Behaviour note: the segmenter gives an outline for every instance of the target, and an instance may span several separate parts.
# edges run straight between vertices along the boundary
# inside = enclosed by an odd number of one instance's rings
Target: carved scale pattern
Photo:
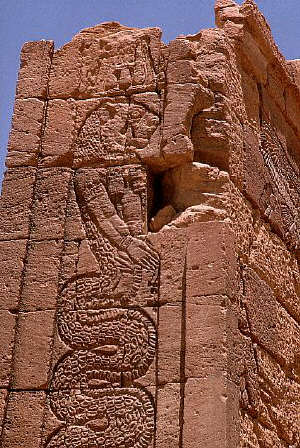
[[[99,274],[89,274],[70,280],[60,293],[57,323],[60,337],[71,349],[55,366],[51,383],[50,404],[53,412],[64,424],[49,440],[46,448],[103,448],[145,448],[149,446],[154,433],[154,409],[152,397],[147,391],[134,385],[134,381],[146,373],[154,358],[156,345],[156,332],[155,325],[145,311],[139,307],[141,289],[148,290],[149,297],[156,295],[159,260],[157,255],[141,236],[145,220],[146,202],[146,172],[141,166],[126,166],[114,168],[78,170],[75,181],[75,190],[89,245],[99,264]]]

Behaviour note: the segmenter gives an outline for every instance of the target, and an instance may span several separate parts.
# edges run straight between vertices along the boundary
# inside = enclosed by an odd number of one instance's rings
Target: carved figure
[[[80,129],[74,147],[74,164],[76,167],[89,166],[99,166],[100,164],[119,165],[126,163],[135,163],[139,161],[138,152],[148,146],[151,142],[152,137],[159,125],[159,116],[156,110],[159,99],[157,94],[152,94],[150,98],[137,94],[135,96],[137,103],[129,103],[129,100],[123,97],[112,98],[104,100],[98,107],[90,112]]]
[[[134,380],[144,375],[154,359],[156,343],[156,330],[154,324],[145,311],[140,308],[141,289],[151,297],[156,296],[159,261],[156,253],[143,238],[146,216],[146,172],[143,167],[135,165],[117,167],[81,169],[75,175],[74,187],[88,242],[93,253],[99,264],[100,274],[92,273],[69,280],[60,293],[57,317],[59,336],[71,349],[55,366],[51,383],[50,403],[52,411],[64,424],[49,440],[47,448],[123,447],[146,448],[152,439],[154,427],[154,408],[151,396],[143,389],[134,385]]]

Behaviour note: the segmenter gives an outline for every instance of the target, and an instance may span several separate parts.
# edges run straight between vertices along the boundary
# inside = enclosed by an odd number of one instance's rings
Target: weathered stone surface
[[[15,169],[10,169],[5,173],[2,187],[2,191],[0,203],[0,211],[1,215],[0,222],[1,240],[11,240],[28,238],[29,235],[30,221],[32,210],[32,204],[34,191],[35,177],[35,168],[17,168]]]
[[[21,446],[25,446],[29,448],[33,448],[39,445],[41,439],[40,435],[43,422],[43,410],[46,396],[45,392],[27,392],[20,391],[16,392],[11,392],[9,395],[6,414],[6,419],[4,423],[2,437],[2,446],[5,448],[18,448]]]
[[[227,223],[221,222],[207,222],[203,223],[196,223],[190,226],[187,251],[186,270],[186,292],[188,301],[191,302],[197,301],[197,297],[204,295],[213,295],[224,294],[232,297],[236,297],[238,288],[237,281],[237,267],[234,248],[234,236]]]
[[[18,319],[16,330],[16,336],[13,367],[13,378],[12,383],[14,389],[27,390],[46,390],[48,386],[49,368],[50,364],[55,311],[38,311],[36,312],[20,313]]]
[[[187,447],[194,447],[196,440],[199,447],[213,447],[231,444],[233,446],[238,437],[231,434],[236,428],[235,422],[230,418],[231,410],[227,409],[233,404],[229,396],[231,392],[226,386],[226,379],[221,376],[210,376],[209,378],[201,379],[196,378],[188,379],[185,388],[184,413],[183,443]],[[233,403],[236,406],[237,402]]]
[[[300,88],[300,60],[298,59],[294,60],[288,61],[289,66],[294,78],[295,83],[297,84],[298,88]]]
[[[163,386],[158,389],[157,406],[157,426],[156,445],[165,448],[172,446],[177,447],[181,444],[180,443],[180,383],[170,383]]]
[[[26,264],[24,271],[23,286],[20,301],[20,311],[38,311],[56,309],[56,304],[58,289],[60,264],[62,253],[63,245],[61,241],[49,240],[45,241],[33,241],[29,244],[28,249]]]
[[[184,293],[184,275],[186,268],[185,264],[187,240],[186,229],[178,229],[166,226],[158,233],[149,234],[149,239],[159,253],[160,255],[160,277],[161,281],[159,303],[161,304],[182,302]]]
[[[27,240],[16,240],[14,241],[4,241],[0,242],[0,309],[15,311],[18,307],[20,296],[20,291],[21,285],[27,246]]]
[[[158,378],[159,384],[178,383],[182,380],[181,375],[183,357],[184,343],[181,333],[184,324],[183,320],[185,317],[183,314],[183,306],[166,305],[161,307],[159,311],[159,324],[158,329],[159,333],[158,356]]]
[[[52,41],[41,41],[37,42],[29,42],[25,43],[22,49],[20,57],[20,67],[17,86],[17,98],[46,98],[48,91],[48,81],[49,73],[54,46]]]
[[[231,0],[217,0],[215,6],[217,28],[201,31],[195,35],[181,36],[165,46],[158,28],[136,29],[111,22],[83,30],[56,52],[51,42],[29,42],[23,46],[15,107],[0,206],[0,405],[1,441],[3,448],[21,447],[192,448],[267,448],[296,448],[300,444],[299,354],[300,338],[299,208],[300,124],[299,61],[285,61],[274,42],[268,25],[252,0],[239,5]]]
[[[32,221],[31,238],[37,240],[45,240],[64,239],[64,223],[66,215],[66,207],[69,191],[69,185],[71,177],[71,173],[69,170],[56,168],[52,168],[39,170],[37,178],[34,198],[34,202],[32,208]]]
[[[227,333],[226,298],[221,296],[215,296],[211,297],[207,296],[198,298],[197,303],[187,303],[186,310],[186,337],[185,346],[186,376],[190,378],[206,378],[226,370],[227,354],[226,339]]]
[[[54,158],[62,163],[67,163],[71,157],[71,146],[73,142],[73,136],[74,130],[76,109],[75,106],[75,101],[71,99],[67,100],[55,99],[48,102],[44,136],[43,140],[42,153],[43,158]]]
[[[255,340],[272,355],[284,366],[293,369],[297,366],[300,355],[299,339],[300,335],[300,326],[280,305],[277,301],[271,289],[254,273],[250,269],[246,269],[244,274],[245,288],[245,304],[247,315],[249,319],[249,329]]]
[[[14,343],[15,331],[15,325],[16,315],[8,311],[1,310],[0,313],[1,324],[0,337],[0,388],[8,388],[11,378],[11,364],[12,360]]]
[[[8,390],[6,389],[1,389],[0,392],[0,421],[1,427],[2,427],[4,420],[6,407],[6,403],[8,395]]]
[[[6,164],[8,167],[19,166],[37,166],[38,154],[41,149],[41,136],[42,132],[45,106],[45,102],[35,98],[28,99],[16,99],[12,121],[12,127],[9,138],[8,147],[8,152]]]
[[[299,297],[300,279],[296,256],[289,251],[278,237],[269,231],[266,225],[261,225],[256,233],[256,237],[251,247],[249,259],[249,266],[258,273],[258,274],[269,286],[275,295],[277,300],[298,323],[300,319]]]
[[[169,223],[173,220],[176,215],[176,212],[172,205],[168,205],[163,208],[157,212],[157,213],[151,220],[149,224],[149,227],[151,231],[156,232],[160,230],[163,226]]]

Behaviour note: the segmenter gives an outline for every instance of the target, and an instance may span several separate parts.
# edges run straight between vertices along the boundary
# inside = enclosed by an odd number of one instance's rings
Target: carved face
[[[157,115],[143,105],[132,103],[124,98],[112,99],[101,102],[101,105],[90,113],[81,127],[75,143],[74,152],[74,163],[75,167],[86,166],[90,166],[104,162],[116,164],[130,163],[139,161],[135,151],[146,147],[159,124],[159,119]]]
[[[154,132],[157,127],[159,123],[159,118],[152,112],[147,110],[144,106],[132,104],[129,109],[129,123],[132,130],[132,134],[133,138],[138,139],[144,139],[148,141]]]

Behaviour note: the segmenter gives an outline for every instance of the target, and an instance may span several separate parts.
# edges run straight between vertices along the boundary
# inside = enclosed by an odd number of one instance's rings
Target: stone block
[[[31,211],[35,181],[35,168],[11,168],[5,173],[2,188],[2,192],[0,200],[0,240],[11,240],[15,239],[28,238],[29,234]]]
[[[0,423],[1,429],[4,422],[4,420],[6,408],[8,394],[8,390],[6,389],[0,389]]]
[[[244,55],[245,61],[244,63],[246,67],[250,65],[251,69],[255,76],[258,82],[264,85],[267,81],[267,72],[268,60],[262,51],[257,42],[254,38],[252,34],[247,31],[244,31],[243,36],[243,44],[242,51]]]
[[[63,284],[67,281],[76,276],[77,272],[77,266],[79,254],[79,243],[74,241],[65,241],[61,260],[60,279],[61,284]]]
[[[244,275],[245,287],[245,303],[247,310],[249,328],[252,335],[259,344],[273,355],[279,364],[288,368],[294,368],[300,356],[299,337],[300,339],[300,326],[278,302],[272,290],[252,269],[247,268]]]
[[[186,325],[185,356],[185,376],[188,378],[206,378],[218,374],[225,374],[226,370],[228,350],[227,343],[227,320],[226,297],[218,296],[212,297],[199,297],[196,303],[187,303],[186,308]]]
[[[256,125],[259,125],[259,104],[260,102],[258,89],[257,84],[251,75],[242,69],[241,68],[242,84],[243,94],[245,106],[248,118],[249,121],[254,120],[254,124],[256,121]]]
[[[223,120],[217,120],[203,117],[201,113],[193,119],[193,125],[191,133],[197,160],[210,165],[219,167],[222,170],[228,171],[229,165],[230,148],[231,140],[230,136],[232,132],[232,128],[231,124]]]
[[[15,327],[16,315],[8,311],[0,310],[0,320],[1,324],[0,329],[0,388],[8,388],[10,384],[11,374],[11,367],[13,352],[15,332]]]
[[[43,140],[42,154],[43,158],[47,158],[51,159],[52,166],[56,162],[57,164],[67,166],[72,166],[73,159],[72,150],[72,145],[74,145],[75,135],[74,127],[75,125],[75,116],[76,112],[75,101],[71,99],[67,100],[56,99],[48,101],[47,111],[47,115]]]
[[[300,97],[299,90],[297,90],[293,87],[288,88],[290,89],[286,89],[285,94],[285,102],[286,112],[290,121],[296,128],[299,134],[300,129],[299,118],[299,111]]]
[[[300,416],[298,411],[299,403],[300,385],[298,381],[299,375],[296,371],[298,367],[294,370],[290,378],[286,376],[284,371],[272,357],[266,351],[257,346],[256,352],[258,368],[259,381],[261,385],[259,391],[262,404],[264,410],[259,417],[262,424],[266,421],[270,422],[271,426],[280,427],[280,432],[282,439],[286,440],[291,445],[296,445],[300,443],[300,436],[299,432],[300,422]],[[265,390],[271,387],[272,393],[271,397]]]
[[[203,379],[188,379],[185,386],[184,401],[184,416],[183,439],[183,445],[187,448],[194,447],[196,442],[199,448],[213,448],[225,446],[238,446],[229,444],[227,440],[231,440],[233,443],[238,441],[238,432],[235,436],[229,433],[234,429],[237,429],[236,422],[234,426],[230,414],[231,410],[227,407],[238,404],[232,396],[232,403],[230,403],[229,395],[230,391],[228,390],[224,376],[210,376],[209,378]],[[233,416],[234,419],[239,416]]]
[[[287,61],[290,72],[291,72],[295,83],[298,87],[300,90],[300,59],[294,59],[296,60],[291,60]]]
[[[194,114],[212,105],[213,101],[212,97],[209,91],[197,84],[172,84],[168,87],[162,132],[163,155],[169,166],[170,167],[182,164],[193,160],[193,146],[190,137],[190,131],[192,123],[192,118]]]
[[[160,448],[179,448],[180,444],[180,418],[181,412],[180,408],[181,404],[180,390],[181,386],[180,383],[169,383],[158,388],[157,397],[157,416],[156,439],[156,446]]]
[[[234,236],[229,226],[224,222],[205,222],[192,224],[189,228],[188,231],[186,286],[187,302],[193,302],[195,298],[204,295],[227,295],[231,297],[236,297],[238,288],[237,279],[237,264],[234,246]]]
[[[8,145],[8,153],[7,166],[37,166],[38,155],[41,149],[41,137],[43,122],[45,102],[35,98],[31,98],[29,99],[16,99],[12,121],[12,127],[9,138]]]
[[[68,198],[69,186],[71,175],[70,170],[59,168],[49,168],[39,170],[34,199],[32,225],[31,238],[35,240],[43,240],[64,239],[64,227],[66,211],[66,203]]]
[[[184,339],[184,334],[182,334],[182,327],[184,326],[182,305],[179,306],[175,305],[166,305],[159,308],[158,339],[158,380],[160,384],[180,382],[181,380],[181,366],[183,362]]]
[[[29,448],[35,448],[40,445],[41,439],[41,431],[43,423],[43,415],[46,396],[46,392],[29,392],[22,391],[18,392],[10,392],[7,407],[6,417],[4,423],[2,437],[2,448],[20,448],[21,446]]]
[[[62,241],[50,240],[38,242],[33,240],[29,245],[24,274],[22,296],[21,294],[20,311],[38,311],[55,309],[57,301],[60,265],[62,253],[63,245]]]
[[[49,80],[49,94],[50,98],[65,98],[76,97],[80,86],[81,68],[81,53],[80,49],[83,43],[80,38],[65,45],[54,53],[51,68]]]
[[[20,313],[18,317],[14,355],[13,368],[13,389],[30,390],[35,389],[43,390],[47,389],[50,370],[52,343],[54,328],[54,323],[55,311],[38,311],[36,312]]]
[[[28,42],[23,45],[20,58],[20,67],[17,85],[17,98],[46,98],[47,94],[49,72],[50,68],[54,44],[53,41],[43,41],[32,42]]]
[[[253,242],[251,248],[248,261],[249,265],[260,277],[263,281],[267,283],[274,293],[279,303],[293,316],[296,321],[300,322],[300,314],[299,301],[300,277],[296,257],[287,248],[280,238],[276,235],[270,232],[267,225],[261,225],[259,229],[256,233],[256,238]]]
[[[283,112],[285,109],[285,100],[286,102],[285,96],[286,94],[285,89],[285,85],[283,81],[278,73],[276,73],[276,69],[274,66],[270,65],[268,68],[268,82],[266,88],[269,94],[277,104]]]
[[[167,304],[178,303],[182,302],[183,291],[186,250],[187,240],[186,229],[171,228],[171,227],[166,226],[158,233],[148,234],[148,237],[151,242],[160,255],[160,294],[159,301],[161,305]]]
[[[0,309],[7,310],[17,310],[20,298],[20,290],[24,266],[24,262],[26,254],[27,242],[26,240],[17,240],[15,241],[1,241],[0,244]]]

